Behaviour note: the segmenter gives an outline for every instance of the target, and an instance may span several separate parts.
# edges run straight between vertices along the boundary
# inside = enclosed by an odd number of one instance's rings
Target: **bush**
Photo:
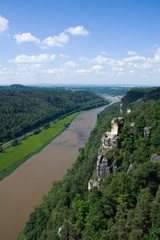
[[[35,129],[33,132],[34,136],[35,135],[41,132],[41,130],[39,129]]]
[[[48,129],[50,127],[49,123],[47,123],[44,125],[44,129]]]
[[[12,139],[12,146],[14,146],[18,145],[18,139],[14,139],[13,141]]]

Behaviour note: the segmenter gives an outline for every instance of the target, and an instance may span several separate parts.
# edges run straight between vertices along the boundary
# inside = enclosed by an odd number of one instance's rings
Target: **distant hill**
[[[144,88],[146,89],[137,88],[129,90],[125,96],[124,96],[122,100],[122,104],[126,105],[128,104],[136,101],[139,100],[144,102],[148,100],[153,99],[157,100],[160,99],[160,87],[154,87],[152,88]]]
[[[25,86],[20,84],[14,84],[10,86],[10,89],[14,90],[15,89],[25,89],[29,88]]]
[[[83,88],[79,88],[79,89],[83,90],[81,89],[93,92],[97,94],[106,94],[114,96],[124,96],[127,92],[128,91],[132,88],[130,87],[81,87]]]
[[[99,96],[91,92],[81,91],[69,92],[71,91],[60,91],[52,89],[43,89],[29,88],[22,85],[12,85],[10,89],[0,90],[0,142],[4,143],[9,140],[20,136],[27,132],[39,127],[44,124],[71,113],[89,109],[107,104],[108,102]]]

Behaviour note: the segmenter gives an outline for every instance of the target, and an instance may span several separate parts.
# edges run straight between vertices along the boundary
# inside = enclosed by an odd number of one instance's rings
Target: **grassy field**
[[[64,118],[64,119],[60,120],[55,123],[51,124],[49,128],[47,129],[43,129],[39,134],[30,136],[25,139],[25,140],[20,141],[18,145],[16,146],[11,146],[5,149],[4,152],[0,153],[0,180],[7,176],[11,173],[19,166],[29,158],[35,154],[39,152],[46,146],[54,139],[58,136],[59,136],[61,132],[65,130],[66,126],[66,125],[70,124],[79,113],[75,113],[71,115]]]

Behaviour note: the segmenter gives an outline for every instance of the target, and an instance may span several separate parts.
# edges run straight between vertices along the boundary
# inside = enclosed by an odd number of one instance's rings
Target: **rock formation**
[[[98,179],[97,181],[94,177],[89,181],[88,186],[88,190],[89,190],[95,186],[100,187],[100,180],[105,178],[108,174],[112,173],[116,174],[117,171],[116,170],[118,166],[117,161],[114,159],[111,160],[106,157],[107,156],[107,152],[118,146],[118,139],[117,141],[118,134],[120,130],[124,123],[124,122],[123,118],[119,117],[120,118],[114,118],[111,122],[111,131],[105,133],[105,137],[104,135],[101,140],[102,142],[102,146],[99,148],[97,158],[96,177]]]
[[[145,136],[149,137],[151,132],[151,128],[149,127],[145,127],[144,130],[144,136]]]
[[[130,164],[128,169],[127,172],[128,174],[132,168],[133,170],[133,166],[134,165]]]
[[[130,137],[133,137],[133,135],[136,131],[135,123],[133,121],[130,126]]]
[[[160,162],[160,156],[159,156],[156,154],[152,154],[151,158],[151,162],[155,162],[154,163]]]
[[[105,136],[101,138],[102,143],[102,147],[99,149],[97,159],[97,177],[100,178],[104,179],[109,173],[116,173],[117,166],[117,162],[113,159],[114,160],[109,160],[104,156],[107,155],[107,150],[110,150],[118,146],[118,144],[117,137],[120,130],[124,123],[124,122],[123,118],[119,117],[120,118],[114,118],[111,122],[111,130],[110,132],[106,132]]]

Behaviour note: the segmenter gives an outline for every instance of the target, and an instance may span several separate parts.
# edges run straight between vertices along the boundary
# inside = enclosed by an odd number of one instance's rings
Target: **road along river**
[[[67,130],[66,130],[38,154],[35,155],[28,160],[18,168],[10,175],[4,179],[0,183],[0,239],[5,240],[15,240],[28,218],[30,213],[33,211],[35,205],[39,204],[42,200],[42,196],[48,192],[52,185],[53,181],[60,179],[66,172],[67,169],[71,167],[75,160],[78,153],[78,149],[83,146],[88,139],[91,131],[95,125],[97,113],[103,110],[104,106],[99,108],[93,109],[82,113],[73,121]]]

